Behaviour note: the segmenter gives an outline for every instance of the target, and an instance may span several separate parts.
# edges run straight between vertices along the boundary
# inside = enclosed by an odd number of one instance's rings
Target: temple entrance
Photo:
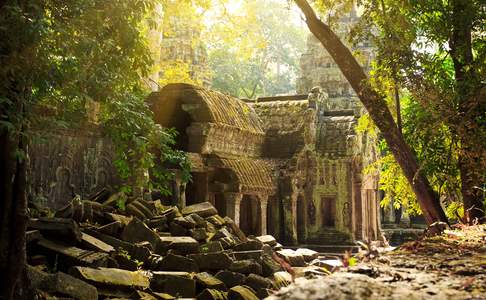
[[[297,238],[299,242],[303,242],[303,241],[305,237],[305,212],[306,214],[305,208],[304,197],[300,194],[297,199]]]
[[[223,217],[226,216],[227,216],[227,207],[225,199],[223,194],[221,193],[216,193],[214,197],[215,203],[215,207],[217,210],[219,215]]]
[[[240,228],[245,234],[250,235],[250,234],[257,235],[261,235],[261,210],[259,201],[255,197],[248,195],[244,195],[241,201],[240,208]]]
[[[185,196],[186,194],[186,205],[190,205],[198,203],[207,201],[208,186],[207,177],[207,173],[203,172],[191,172],[191,180],[186,185]]]
[[[321,197],[321,215],[322,223],[321,223],[323,227],[334,227],[335,225],[336,205],[335,201],[336,203],[335,197]]]

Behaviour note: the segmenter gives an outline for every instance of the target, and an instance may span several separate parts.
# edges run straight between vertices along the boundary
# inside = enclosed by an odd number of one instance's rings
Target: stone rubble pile
[[[176,206],[164,206],[160,200],[150,201],[140,199],[129,201],[123,192],[111,195],[101,194],[89,201],[76,198],[67,206],[57,212],[54,217],[30,218],[27,235],[28,257],[29,264],[27,274],[34,288],[45,298],[60,296],[64,299],[165,299],[186,298],[209,299],[263,299],[274,291],[290,284],[297,270],[306,275],[325,275],[322,265],[310,267],[309,263],[317,258],[317,252],[306,249],[293,250],[284,248],[270,235],[256,237],[246,236],[230,218],[219,216],[217,211],[209,201],[192,205],[180,209]],[[117,209],[123,201],[128,202],[123,210]]]

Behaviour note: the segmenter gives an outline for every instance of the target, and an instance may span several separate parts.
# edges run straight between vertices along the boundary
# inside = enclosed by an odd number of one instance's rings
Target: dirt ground
[[[447,230],[439,236],[421,238],[420,240],[407,243],[395,249],[382,249],[371,246],[365,247],[356,257],[359,262],[355,265],[336,270],[331,275],[314,279],[298,278],[294,284],[280,290],[268,299],[274,300],[279,299],[405,299],[486,299],[486,225],[466,226],[460,225],[451,230]],[[345,266],[349,260],[344,259]]]

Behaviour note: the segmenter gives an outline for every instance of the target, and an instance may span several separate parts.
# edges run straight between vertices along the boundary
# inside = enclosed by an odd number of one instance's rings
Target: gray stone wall
[[[54,209],[60,208],[69,202],[75,194],[85,198],[104,187],[113,188],[120,183],[116,170],[113,164],[113,153],[110,141],[102,135],[98,126],[80,129],[59,129],[52,131],[37,131],[35,136],[39,136],[31,143],[29,151],[31,179],[31,197],[42,204]]]

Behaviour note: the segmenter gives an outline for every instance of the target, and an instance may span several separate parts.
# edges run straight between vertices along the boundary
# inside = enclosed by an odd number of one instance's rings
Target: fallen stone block
[[[244,242],[248,241],[247,240],[247,238],[243,231],[236,225],[232,219],[226,216],[224,219],[226,224],[230,227],[233,233],[234,234],[238,237],[239,241]]]
[[[116,261],[116,267],[115,265],[111,266],[111,265],[108,267],[118,268],[131,271],[135,271],[139,268],[139,263],[138,263],[132,259],[131,258],[127,253],[120,252],[116,252],[118,253],[112,254],[112,258]]]
[[[156,296],[157,296],[157,300],[171,300],[176,299],[175,297],[169,294],[165,293],[161,293],[153,292],[152,294]]]
[[[249,251],[234,251],[233,254],[236,260],[241,260],[252,259],[260,263],[262,262],[262,255],[263,251],[261,250],[251,250]]]
[[[144,200],[140,198],[135,200],[131,202],[127,205],[127,212],[130,213],[130,211],[129,207],[132,207],[137,209],[137,211],[142,213],[145,218],[141,219],[143,220],[150,219],[154,217],[153,212],[155,208],[155,206],[149,202]]]
[[[161,231],[167,231],[169,228],[166,216],[157,216],[147,221],[147,224],[150,228],[155,229],[160,232]]]
[[[72,219],[78,222],[83,222],[87,221],[92,222],[102,222],[104,219],[102,214],[106,211],[110,211],[114,208],[110,207],[104,206],[100,203],[87,200],[82,201],[80,197],[76,196],[75,198],[66,205],[58,210],[55,215],[55,217],[62,218],[67,218]]]
[[[205,228],[196,228],[189,230],[189,232],[190,236],[194,238],[195,240],[200,241],[205,241],[207,237],[208,236],[206,231]]]
[[[322,267],[312,266],[308,266],[306,267],[294,268],[297,269],[301,269],[296,271],[296,276],[301,277],[297,275],[300,273],[305,277],[308,278],[314,278],[317,276],[326,276],[330,274],[330,272],[326,269]]]
[[[41,218],[37,219],[30,219],[29,221],[28,228],[39,230],[42,235],[46,237],[52,237],[66,240],[74,242],[81,242],[81,231],[78,225],[75,221],[71,219],[57,218]]]
[[[228,292],[228,300],[257,300],[259,299],[251,288],[247,286],[236,286],[231,288]]]
[[[128,252],[128,253],[132,258],[142,262],[147,262],[151,254],[150,249],[140,244],[136,244],[123,241],[114,237],[101,233],[91,229],[85,229],[86,232],[91,235],[114,247],[116,249],[120,248]]]
[[[133,218],[118,214],[112,213],[105,213],[105,218],[106,218],[111,222],[119,222],[123,225],[121,226],[126,226]]]
[[[242,242],[236,245],[235,246],[233,249],[235,251],[247,251],[258,250],[262,250],[263,246],[263,244],[261,241],[254,239],[253,240],[249,240],[245,242]]]
[[[252,288],[256,293],[257,297],[261,299],[265,298],[269,296],[269,289],[273,288],[273,283],[271,280],[261,276],[255,274],[251,274],[249,275],[248,275],[245,281],[245,285],[246,285]]]
[[[43,239],[38,242],[38,244],[41,248],[48,252],[52,251],[59,256],[59,264],[63,267],[67,268],[73,265],[90,266],[106,266],[108,255],[107,253],[103,253],[86,250],[81,249],[73,246],[66,245],[62,243],[49,240]]]
[[[277,241],[276,240],[273,236],[269,235],[263,235],[255,238],[265,244],[267,244],[271,246],[273,246],[277,245]]]
[[[305,266],[305,261],[303,256],[299,254],[297,254],[294,250],[290,249],[285,249],[277,251],[276,250],[277,255],[285,259],[291,266],[296,267],[301,267]]]
[[[206,226],[206,220],[202,217],[195,213],[193,213],[186,217],[190,217],[196,223],[196,227],[201,228],[205,228]]]
[[[225,237],[221,238],[217,241],[220,241],[224,249],[230,249],[234,247],[236,243],[236,240],[231,237]]]
[[[82,233],[82,240],[81,245],[87,249],[95,251],[105,252],[106,253],[110,253],[115,251],[114,247],[92,236],[85,233]]]
[[[189,216],[185,216],[187,217],[180,217],[174,218],[174,220],[172,222],[177,224],[187,229],[192,229],[196,227],[196,222]]]
[[[123,192],[118,192],[116,193],[111,195],[107,200],[102,203],[105,206],[114,206],[118,204],[119,203],[126,203],[128,198],[128,196]]]
[[[214,276],[223,282],[227,288],[230,288],[238,285],[242,285],[244,282],[246,277],[242,274],[234,272],[228,271],[222,270],[224,271],[220,271]]]
[[[255,260],[249,259],[250,260],[246,260],[234,261],[229,268],[229,270],[235,272],[245,274],[250,274],[252,273],[261,275],[262,273],[262,266],[257,262]]]
[[[195,298],[196,294],[196,290],[195,281],[189,273],[185,272],[167,272],[157,271],[152,273],[152,278],[150,283],[150,287],[152,291],[156,292],[160,292],[169,294],[175,297]]]
[[[219,270],[226,269],[230,267],[233,261],[227,253],[223,252],[214,252],[210,253],[193,254],[188,257],[194,259],[201,270]]]
[[[234,236],[225,228],[222,228],[217,231],[216,232],[215,234],[211,236],[210,240],[212,241],[217,240],[224,238],[229,238],[234,240]]]
[[[275,287],[278,289],[285,287],[291,284],[293,280],[293,278],[291,274],[285,271],[280,271],[273,274],[275,275],[272,276]]]
[[[27,245],[29,243],[38,241],[43,238],[43,237],[39,230],[31,230],[26,232],[26,241]]]
[[[125,227],[121,235],[121,239],[125,241],[135,243],[144,241],[148,241],[152,246],[154,250],[158,244],[159,236],[145,224],[141,221],[135,218],[134,217]]]
[[[210,274],[206,272],[200,272],[202,273],[197,273],[194,277],[196,281],[196,284],[199,290],[202,290],[207,288],[212,289],[223,291],[226,291],[227,289],[225,285],[222,281]]]
[[[196,240],[191,237],[183,236],[172,236],[168,237],[160,237],[156,249],[157,254],[163,254],[167,253],[167,251],[171,249],[175,250],[179,253],[184,254],[188,254],[195,253],[199,252],[199,244]]]
[[[210,241],[210,242],[203,244],[200,247],[200,252],[203,253],[208,253],[221,252],[224,250],[221,244],[221,242],[217,241]]]
[[[198,300],[227,300],[227,292],[222,291],[214,289],[205,289],[195,298]]]
[[[325,260],[318,259],[314,259],[310,264],[314,266],[322,267],[329,271],[333,271],[333,270],[344,266],[341,260],[335,259],[323,259]]]
[[[98,299],[98,293],[95,287],[83,281],[64,273],[60,272],[53,274],[43,272],[31,266],[26,266],[27,277],[32,287],[32,288],[41,290],[48,293],[55,293],[81,300],[89,300]]]
[[[296,254],[300,255],[304,256],[303,257],[306,262],[309,262],[317,258],[319,254],[318,252],[305,248],[298,248],[295,252]]]
[[[171,254],[168,255],[161,259],[158,264],[157,268],[161,271],[177,271],[194,272],[198,272],[199,268],[194,259],[183,256]]]
[[[136,292],[135,290],[135,295],[133,296],[137,297],[134,299],[145,300],[159,300],[159,297],[153,294],[146,292],[138,290]]]
[[[180,212],[178,207],[177,206],[174,206],[170,207],[165,207],[159,214],[159,216],[164,216],[167,218],[167,222],[173,222],[171,221],[178,217],[181,217],[182,215]]]
[[[214,215],[207,218],[205,219],[209,222],[218,228],[219,228],[225,225],[225,221],[221,216],[217,215]]]
[[[182,226],[177,223],[173,222],[171,222],[169,228],[170,234],[173,236],[184,236],[188,235],[188,229]]]
[[[262,257],[262,270],[263,276],[268,277],[272,275],[277,272],[282,271],[282,266],[273,259],[271,255],[264,254]]]
[[[133,288],[142,289],[149,288],[150,282],[149,278],[144,271],[130,271],[113,268],[100,268],[78,267],[74,267],[70,269],[69,273],[74,276],[90,283],[98,287],[98,291],[101,295],[112,296],[123,295],[131,292]]]
[[[203,203],[198,203],[193,205],[187,206],[186,207],[182,209],[182,213],[185,217],[185,215],[189,215],[194,213],[204,218],[206,218],[217,214],[217,211],[215,207],[209,202],[201,202]]]
[[[96,229],[98,231],[105,234],[113,236],[118,236],[120,233],[123,226],[121,221],[114,221],[110,223],[100,227]]]

